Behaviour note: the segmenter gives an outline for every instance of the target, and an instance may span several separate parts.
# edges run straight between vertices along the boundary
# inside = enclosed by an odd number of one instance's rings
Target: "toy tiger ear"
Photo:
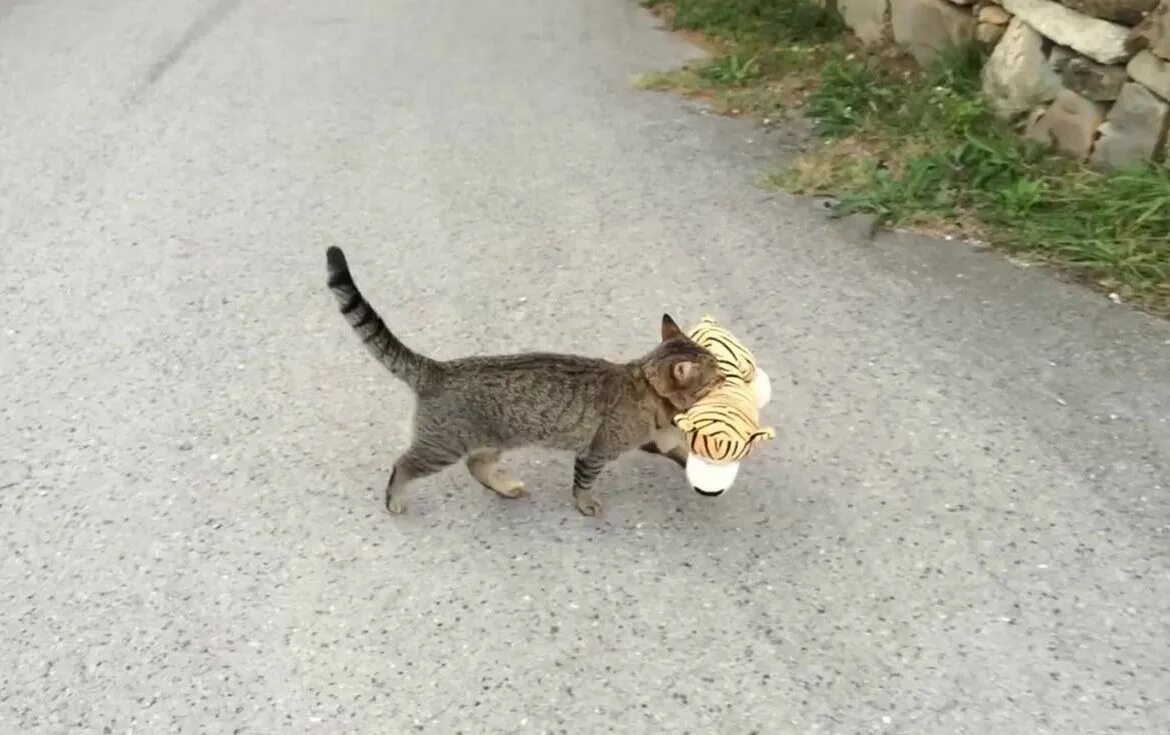
[[[695,425],[687,413],[681,413],[673,417],[673,422],[675,426],[685,433],[691,432],[695,429]]]
[[[771,427],[765,427],[751,433],[748,438],[746,443],[749,448],[755,446],[762,441],[771,439],[775,437],[775,430]]]

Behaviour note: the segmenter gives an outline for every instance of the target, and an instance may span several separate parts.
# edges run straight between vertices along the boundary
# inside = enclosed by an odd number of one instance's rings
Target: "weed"
[[[797,41],[823,41],[838,38],[845,30],[844,22],[834,8],[823,6],[811,0],[670,0],[647,0],[642,4],[651,8],[670,7],[672,14],[672,26],[677,29],[697,30],[728,40],[749,40],[754,43],[775,44]]]
[[[725,56],[719,57],[700,67],[696,70],[700,78],[717,85],[734,86],[740,86],[760,76],[760,66],[756,56],[744,59],[737,53],[733,52]]]
[[[808,101],[808,114],[815,119],[814,132],[824,137],[840,137],[855,130],[863,124],[867,117],[889,106],[893,97],[892,91],[887,87],[879,86],[870,71],[864,64],[848,59],[831,61],[821,73],[820,86]]]

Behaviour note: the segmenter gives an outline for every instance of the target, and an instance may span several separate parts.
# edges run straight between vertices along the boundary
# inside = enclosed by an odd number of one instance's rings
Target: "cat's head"
[[[644,360],[643,371],[656,394],[679,412],[686,411],[705,395],[724,381],[716,360],[712,354],[689,338],[685,334],[668,314],[663,314],[661,326],[661,342]]]

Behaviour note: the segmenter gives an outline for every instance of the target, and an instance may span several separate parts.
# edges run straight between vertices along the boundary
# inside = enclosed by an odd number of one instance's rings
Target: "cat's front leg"
[[[572,491],[575,506],[585,516],[596,516],[600,514],[602,509],[601,502],[592,494],[592,486],[606,464],[610,461],[611,457],[590,451],[584,454],[577,456],[574,465],[574,474]]]
[[[644,452],[668,457],[681,467],[686,468],[688,453],[683,434],[677,427],[670,426],[654,431],[649,442],[642,444],[639,449]]]

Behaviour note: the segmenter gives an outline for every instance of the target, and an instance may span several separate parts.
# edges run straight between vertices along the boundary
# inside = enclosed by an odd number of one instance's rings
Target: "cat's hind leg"
[[[404,495],[406,487],[410,482],[438,472],[457,461],[460,454],[440,447],[416,441],[396,461],[385,491],[385,507],[391,513],[397,515],[403,513],[406,509]]]
[[[472,476],[485,487],[506,498],[516,498],[525,493],[525,486],[523,482],[513,479],[499,465],[502,453],[499,449],[489,448],[484,448],[472,451],[466,458],[466,465]]]

